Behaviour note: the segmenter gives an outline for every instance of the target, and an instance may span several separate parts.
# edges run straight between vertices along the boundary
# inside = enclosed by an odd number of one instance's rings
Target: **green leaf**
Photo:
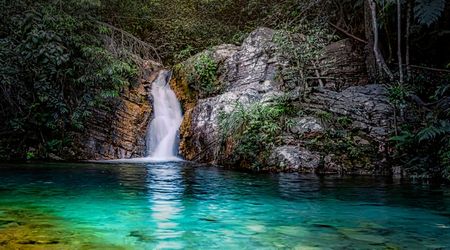
[[[429,26],[437,21],[442,14],[445,8],[446,0],[417,0],[416,5],[414,9],[416,19],[418,19],[419,24],[424,24]]]

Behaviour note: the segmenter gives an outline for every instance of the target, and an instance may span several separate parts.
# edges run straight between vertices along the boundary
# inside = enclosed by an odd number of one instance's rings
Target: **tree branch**
[[[360,38],[352,34],[345,30],[330,22],[328,22],[332,27],[348,36],[362,43],[366,44],[368,43],[367,41]]]

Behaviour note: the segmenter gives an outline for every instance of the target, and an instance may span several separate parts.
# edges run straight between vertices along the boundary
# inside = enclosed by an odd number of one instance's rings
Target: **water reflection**
[[[179,220],[183,213],[184,207],[181,201],[184,190],[183,178],[180,172],[182,169],[178,167],[168,164],[166,165],[149,165],[147,169],[148,173],[148,192],[149,192],[151,215],[156,224],[154,236],[159,240],[156,248],[160,249],[165,248],[181,248],[184,246],[179,242],[175,241],[175,239],[180,237],[184,232],[179,226],[177,220]]]
[[[128,249],[182,248],[187,249],[235,249],[245,247],[252,249],[303,249],[307,248],[370,249],[435,249],[450,246],[450,192],[448,187],[420,186],[374,178],[341,178],[309,176],[297,174],[267,174],[245,173],[209,166],[203,166],[187,163],[167,163],[163,164],[61,164],[53,164],[14,166],[0,166],[0,236],[11,235],[22,242],[19,233],[29,231],[42,233],[31,234],[29,242],[38,241],[44,232],[51,238],[53,232],[45,232],[44,227],[63,225],[68,234],[52,240],[73,245],[99,241]],[[86,235],[94,235],[96,239],[79,240]],[[113,247],[104,247],[96,249],[113,249]],[[83,245],[76,249],[90,248]],[[80,235],[76,239],[73,234]]]

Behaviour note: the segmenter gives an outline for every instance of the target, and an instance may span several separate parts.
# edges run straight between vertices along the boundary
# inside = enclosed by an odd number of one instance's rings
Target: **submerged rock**
[[[382,244],[386,242],[386,240],[384,237],[372,234],[367,233],[357,229],[344,228],[339,230],[340,233],[353,240],[362,241],[370,243],[372,245],[378,245]]]
[[[137,231],[131,231],[128,236],[130,237],[134,237],[135,238],[139,241],[144,242],[150,242],[155,241],[155,238],[151,235],[141,231],[135,230]]]

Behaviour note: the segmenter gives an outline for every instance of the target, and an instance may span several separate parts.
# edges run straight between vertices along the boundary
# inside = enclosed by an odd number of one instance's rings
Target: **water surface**
[[[261,174],[237,172],[214,167],[199,166],[188,163],[179,162],[162,164],[0,164],[0,248],[45,249],[378,249],[450,249],[450,191],[449,187],[410,184],[383,178],[348,177],[343,179],[310,175],[290,174]]]

